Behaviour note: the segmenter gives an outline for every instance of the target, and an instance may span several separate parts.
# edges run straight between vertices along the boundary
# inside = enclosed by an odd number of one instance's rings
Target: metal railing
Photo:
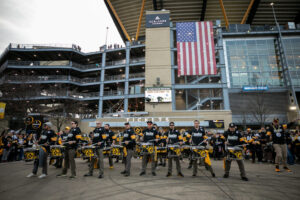
[[[123,89],[121,90],[114,90],[104,91],[103,95],[106,96],[119,96],[124,95],[124,90]]]

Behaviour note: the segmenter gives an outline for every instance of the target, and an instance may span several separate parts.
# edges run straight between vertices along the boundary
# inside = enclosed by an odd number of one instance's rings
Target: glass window
[[[241,87],[245,85],[253,86],[262,85],[274,86],[278,87],[283,85],[283,80],[279,73],[277,73],[281,71],[281,67],[279,65],[279,57],[276,56],[274,43],[275,39],[271,39],[251,39],[247,40],[241,39],[226,41],[227,57],[230,72],[230,78],[232,86],[237,88]],[[292,57],[294,61],[297,58]],[[299,64],[299,71],[300,69],[300,62]]]

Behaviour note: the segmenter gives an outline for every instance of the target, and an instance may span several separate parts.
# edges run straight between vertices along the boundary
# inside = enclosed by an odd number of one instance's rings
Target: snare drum
[[[204,146],[193,146],[189,147],[191,148],[192,155],[192,159],[205,158],[206,156],[206,147]]]
[[[36,160],[34,159],[38,159],[39,150],[34,148],[25,148],[24,151],[24,158],[26,162]]]
[[[167,147],[157,147],[157,154],[162,157],[165,158],[167,157]]]
[[[50,148],[50,157],[53,158],[62,158],[63,156],[63,151],[64,147],[59,145],[51,145]]]
[[[242,151],[244,150],[240,147],[234,146],[230,146],[226,148],[227,155],[227,159],[232,160],[232,159],[237,160],[242,160],[243,158]]]
[[[96,148],[93,146],[83,146],[81,149],[83,159],[84,158],[95,158],[96,156]]]
[[[152,143],[141,143],[141,155],[145,154],[145,153],[149,154],[153,154],[154,152],[154,144]]]
[[[114,145],[111,150],[111,152],[112,156],[117,157],[121,156],[121,155],[123,151],[123,146],[119,145]]]
[[[109,156],[111,153],[111,147],[104,147],[103,150],[103,155]]]
[[[168,157],[170,158],[175,157],[179,157],[181,154],[181,147],[178,145],[169,145],[167,146],[168,150]]]

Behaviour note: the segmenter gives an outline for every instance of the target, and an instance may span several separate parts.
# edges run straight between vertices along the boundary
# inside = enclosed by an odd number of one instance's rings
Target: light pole
[[[107,43],[108,33],[109,27],[106,27],[106,37],[105,44],[107,48]]]
[[[297,119],[298,121],[299,117],[299,107],[295,91],[292,81],[291,76],[288,65],[286,59],[287,56],[286,55],[285,46],[283,40],[282,35],[279,24],[277,20],[275,11],[274,7],[274,3],[273,2],[269,4],[272,7],[272,11],[275,22],[278,32],[279,38],[278,43],[279,47],[281,45],[282,48],[281,49],[280,55],[281,59],[283,72],[287,85],[289,88],[289,94],[290,104],[289,109],[295,111],[296,111]]]

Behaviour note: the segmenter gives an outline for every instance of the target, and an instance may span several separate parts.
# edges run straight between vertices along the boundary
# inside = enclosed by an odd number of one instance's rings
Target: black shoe
[[[129,173],[125,173],[124,176],[127,177],[131,175]]]
[[[184,176],[181,172],[177,174],[178,176],[183,177],[184,177]]]
[[[163,163],[162,166],[165,167],[166,167],[166,163]]]
[[[227,178],[229,177],[229,174],[223,174],[225,175],[222,177]]]
[[[164,164],[160,163],[159,162],[158,166],[162,166]]]
[[[196,174],[193,174],[192,177],[196,177]]]
[[[212,177],[215,177],[215,173],[212,173]]]
[[[166,177],[169,177],[173,175],[171,173],[167,173]]]
[[[189,164],[188,169],[191,169],[193,167],[190,165]]]
[[[145,175],[146,173],[145,172],[141,172],[140,175],[141,176]]]
[[[120,173],[122,174],[126,174],[126,171],[125,170]]]
[[[151,175],[156,176],[156,173],[154,172],[151,173],[153,174]]]
[[[240,178],[244,181],[248,181],[248,178],[246,177],[242,177]]]
[[[74,175],[69,176],[70,179],[73,179],[77,177]]]
[[[84,177],[93,176],[93,174],[89,173],[85,174],[84,173]]]
[[[98,178],[100,179],[104,177],[103,175],[99,175]]]

